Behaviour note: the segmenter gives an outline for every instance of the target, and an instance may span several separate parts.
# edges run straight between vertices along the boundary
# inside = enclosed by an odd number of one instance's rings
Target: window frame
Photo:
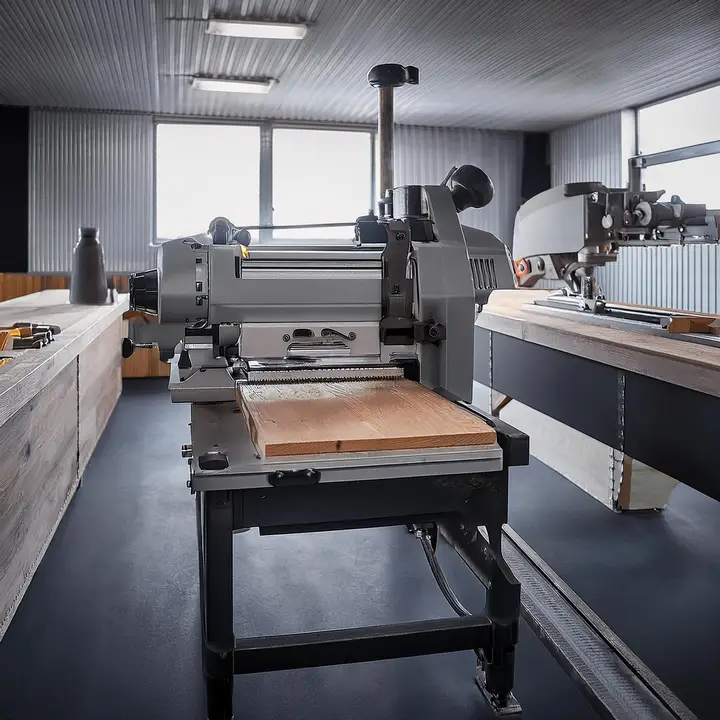
[[[640,145],[640,129],[639,114],[642,110],[696,94],[715,87],[720,87],[720,83],[714,82],[680,93],[665,97],[660,100],[638,106],[634,110],[635,124],[634,153],[628,160],[629,185],[631,190],[639,191],[645,189],[644,178],[644,170],[650,167],[678,162],[694,158],[715,155],[720,155],[720,139],[678,147],[652,153],[644,154],[639,151]]]
[[[168,124],[184,124],[250,126],[259,128],[260,137],[259,190],[259,225],[272,225],[273,217],[273,130],[278,129],[288,129],[353,132],[367,133],[370,137],[370,197],[371,207],[375,207],[377,180],[376,154],[377,146],[377,127],[373,125],[354,123],[320,123],[289,121],[166,115],[159,114],[153,116],[153,227],[157,233],[157,134],[159,125]],[[298,239],[274,240],[272,228],[262,228],[258,234],[258,244],[279,245],[308,244],[308,240]],[[149,245],[156,248],[170,238],[159,238],[155,236]],[[337,240],[316,240],[316,244],[337,244]],[[195,229],[189,228],[190,233]]]

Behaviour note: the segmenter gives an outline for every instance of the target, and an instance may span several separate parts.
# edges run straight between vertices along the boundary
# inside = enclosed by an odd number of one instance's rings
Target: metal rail
[[[614,720],[698,720],[695,716],[620,639],[546,564],[510,527],[503,529],[502,555],[521,584],[522,616],[581,690],[599,715]]]

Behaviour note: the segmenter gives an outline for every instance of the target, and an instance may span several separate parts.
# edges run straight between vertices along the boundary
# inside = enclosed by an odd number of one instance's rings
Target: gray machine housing
[[[202,402],[234,399],[235,385],[251,372],[285,372],[290,379],[316,371],[318,379],[346,374],[347,369],[371,368],[373,376],[382,368],[398,368],[414,374],[426,386],[452,398],[469,402],[472,396],[474,319],[478,304],[482,305],[493,288],[513,286],[508,252],[504,244],[488,232],[461,226],[451,190],[445,185],[420,187],[423,212],[420,217],[380,220],[387,233],[387,243],[362,243],[337,247],[277,246],[246,247],[239,244],[213,244],[211,235],[202,234],[165,242],[158,252],[156,325],[138,325],[133,328],[135,344],[157,343],[166,357],[174,355],[170,387],[173,401]],[[412,336],[398,341],[382,328],[394,299],[410,310],[399,321]],[[407,284],[387,287],[387,277],[398,264]],[[400,257],[389,252],[403,245]]]
[[[515,222],[512,253],[517,284],[522,287],[532,287],[539,279],[564,280],[571,292],[590,299],[603,296],[594,278],[594,269],[616,261],[619,248],[625,246],[661,246],[694,243],[718,243],[717,217],[701,204],[686,204],[678,196],[672,196],[668,202],[659,202],[665,191],[635,191],[624,188],[613,189],[596,182],[568,184],[552,188],[528,200],[518,211]]]

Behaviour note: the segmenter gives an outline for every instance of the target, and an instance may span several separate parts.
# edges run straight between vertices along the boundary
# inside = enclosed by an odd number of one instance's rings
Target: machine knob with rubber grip
[[[411,66],[406,67],[398,64],[382,64],[374,66],[369,72],[367,78],[370,85],[377,88],[386,87],[400,87],[406,84],[415,85],[419,84],[419,72],[417,67]]]

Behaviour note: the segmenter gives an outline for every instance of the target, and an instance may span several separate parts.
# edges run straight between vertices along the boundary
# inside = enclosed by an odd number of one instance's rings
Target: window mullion
[[[273,169],[273,142],[273,131],[271,123],[263,123],[260,127],[260,153],[259,176],[259,225],[271,225],[273,221],[273,185],[272,181]],[[263,244],[272,240],[272,230],[262,229],[259,233],[259,243]]]

